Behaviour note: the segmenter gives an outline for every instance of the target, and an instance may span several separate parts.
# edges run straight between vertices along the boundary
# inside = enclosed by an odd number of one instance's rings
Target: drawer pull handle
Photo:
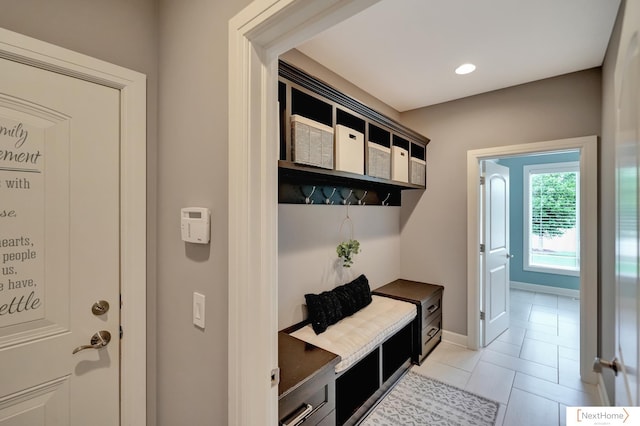
[[[436,304],[429,306],[429,308],[427,308],[428,313],[430,314],[436,311],[436,310],[440,307]]]
[[[430,338],[434,336],[437,333],[439,329],[437,328],[431,328],[427,334],[428,337]]]
[[[281,423],[282,426],[295,426],[301,423],[313,410],[313,406],[309,404],[303,404],[298,410],[292,414],[293,418],[286,422]],[[301,411],[299,410],[303,410],[298,414],[297,415],[297,411]]]

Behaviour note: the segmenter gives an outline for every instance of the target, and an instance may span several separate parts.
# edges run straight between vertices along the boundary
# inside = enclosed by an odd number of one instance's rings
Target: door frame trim
[[[574,138],[473,150],[467,151],[467,316],[467,347],[476,350],[481,347],[480,336],[480,265],[478,253],[479,242],[479,209],[480,203],[479,164],[481,160],[514,155],[524,155],[545,152],[558,152],[577,149],[580,153],[580,221],[581,225],[580,234],[581,266],[580,283],[581,294],[580,313],[580,371],[582,380],[589,383],[597,384],[597,376],[592,370],[592,361],[597,354],[598,330],[597,324],[598,288],[598,158],[597,150],[598,136],[586,136]]]
[[[120,392],[120,425],[146,425],[146,231],[146,75],[26,36],[0,28],[0,58],[7,59],[120,90],[120,290],[123,303],[121,307],[121,325],[125,331],[121,341]]]
[[[326,29],[375,4],[379,0],[326,0],[321,2],[301,0],[255,0],[229,21],[228,94],[229,128],[228,215],[228,420],[228,424],[260,425],[277,423],[277,384],[273,384],[271,377],[278,365],[277,347],[278,287],[277,281],[278,259],[278,222],[277,185],[278,179],[277,56]]]

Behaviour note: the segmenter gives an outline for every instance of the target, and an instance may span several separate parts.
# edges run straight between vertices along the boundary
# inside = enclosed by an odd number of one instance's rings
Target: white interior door
[[[119,423],[119,318],[120,314],[119,299],[119,131],[120,103],[118,90],[26,65],[2,59],[0,65],[0,223],[0,425],[114,425]],[[110,333],[111,341],[100,349],[89,348],[73,354],[74,348],[89,344],[93,334],[102,330]],[[92,312],[92,305],[99,300],[107,301],[111,308],[104,313]]]
[[[617,192],[616,197],[616,288],[617,292],[616,303],[616,353],[621,371],[616,377],[615,404],[621,406],[640,406],[640,398],[638,374],[640,363],[638,350],[640,323],[639,303],[640,265],[640,202],[639,198],[640,142],[640,44],[638,31],[640,8],[636,2],[627,2],[617,68],[619,73],[616,80],[616,103],[618,107],[616,145]],[[636,23],[628,22],[627,17],[635,17]]]
[[[486,346],[509,327],[509,211],[509,169],[490,161],[482,161],[482,167],[484,182],[482,193],[482,231],[481,240],[485,250],[481,254],[481,271],[483,293],[481,310],[484,314],[483,327],[483,345]]]

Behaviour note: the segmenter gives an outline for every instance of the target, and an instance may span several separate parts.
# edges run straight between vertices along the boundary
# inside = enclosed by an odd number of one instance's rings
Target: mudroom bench
[[[279,332],[279,363],[281,374],[281,385],[279,389],[279,416],[281,425],[293,426],[301,423],[313,425],[354,425],[398,379],[410,367],[412,357],[415,352],[415,333],[417,308],[415,304],[383,296],[373,295],[368,291],[369,303],[355,312],[338,320],[317,333],[318,325],[308,320]],[[313,300],[307,298],[307,306]]]

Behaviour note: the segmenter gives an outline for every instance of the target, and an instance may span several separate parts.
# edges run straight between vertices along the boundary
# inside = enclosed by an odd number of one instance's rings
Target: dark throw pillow
[[[343,318],[351,315],[370,304],[372,300],[368,280],[365,275],[361,275],[351,282],[340,286],[330,291],[326,291],[319,294],[305,294],[305,298],[308,311],[308,317],[313,329],[316,334],[321,334],[331,325],[335,324]]]
[[[353,314],[359,310],[357,301],[356,288],[347,284],[345,284],[335,288],[332,292],[336,295],[341,305],[344,317],[349,316]]]
[[[352,292],[358,310],[363,308],[370,304],[372,300],[370,288],[367,277],[363,274],[351,282],[345,285],[352,287]]]
[[[332,291],[326,291],[319,294],[306,294],[305,298],[308,310],[309,318],[313,329],[316,334],[320,334],[326,330],[328,326],[334,324],[344,317],[340,301],[336,294]]]

